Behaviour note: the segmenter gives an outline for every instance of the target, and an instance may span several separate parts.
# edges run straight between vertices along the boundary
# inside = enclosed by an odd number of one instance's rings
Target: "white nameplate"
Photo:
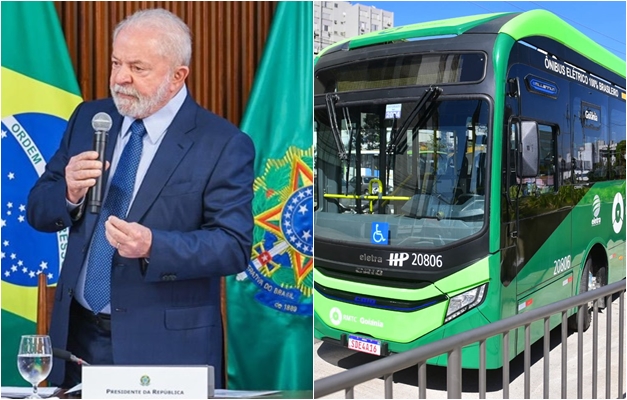
[[[151,398],[168,399],[207,399],[214,396],[214,368],[210,366],[88,366],[82,365],[82,399],[147,399]]]

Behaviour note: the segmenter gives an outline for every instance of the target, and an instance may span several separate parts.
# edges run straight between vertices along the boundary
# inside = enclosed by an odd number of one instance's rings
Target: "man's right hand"
[[[96,179],[102,175],[102,162],[98,160],[98,153],[95,151],[86,151],[70,158],[69,162],[65,169],[65,174],[67,190],[66,193],[67,200],[74,204],[78,204],[90,188],[96,184]],[[106,167],[108,168],[109,164],[108,161]]]

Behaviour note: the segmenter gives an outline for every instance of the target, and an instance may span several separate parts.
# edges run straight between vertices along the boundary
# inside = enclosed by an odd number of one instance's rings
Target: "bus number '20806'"
[[[562,258],[553,261],[554,265],[554,275],[556,275],[569,269],[570,269],[571,265],[571,256],[569,255]]]

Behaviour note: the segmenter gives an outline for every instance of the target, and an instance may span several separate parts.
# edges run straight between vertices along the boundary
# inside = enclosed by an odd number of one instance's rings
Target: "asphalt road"
[[[378,359],[379,357],[349,350],[340,346],[314,339],[314,379],[317,380]],[[579,362],[583,363],[583,398],[594,398],[592,391],[593,369],[592,371],[593,341],[593,326],[584,333],[583,359],[579,361],[577,353],[577,332],[570,333],[567,340],[567,398],[577,398],[577,366]],[[623,378],[623,393],[618,394],[618,365],[619,299],[612,303],[611,313],[610,386],[610,398],[625,398],[625,387],[627,379]],[[559,326],[551,331],[549,363],[549,398],[561,398],[561,358],[562,352],[561,327]],[[597,398],[606,398],[606,309],[599,314],[598,335],[597,382]],[[531,347],[530,398],[543,398],[544,369],[542,339]],[[394,373],[393,398],[418,398],[417,367],[413,367]],[[446,399],[446,367],[427,366],[427,398]],[[524,359],[522,353],[510,362],[510,375],[509,398],[524,398]],[[382,379],[375,379],[356,386],[353,397],[367,399],[384,398],[384,384]],[[474,370],[462,370],[462,398],[478,398],[478,372]],[[487,398],[503,398],[502,369],[487,370]],[[323,398],[344,398],[344,392],[340,391]]]

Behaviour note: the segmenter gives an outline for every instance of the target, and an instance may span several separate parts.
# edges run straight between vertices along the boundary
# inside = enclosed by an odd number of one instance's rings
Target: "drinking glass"
[[[41,399],[37,392],[37,385],[45,379],[46,379],[50,372],[52,367],[52,349],[50,337],[46,335],[23,335],[21,338],[17,361],[18,369],[23,378],[32,384],[33,388],[33,393],[27,398],[36,399]]]

